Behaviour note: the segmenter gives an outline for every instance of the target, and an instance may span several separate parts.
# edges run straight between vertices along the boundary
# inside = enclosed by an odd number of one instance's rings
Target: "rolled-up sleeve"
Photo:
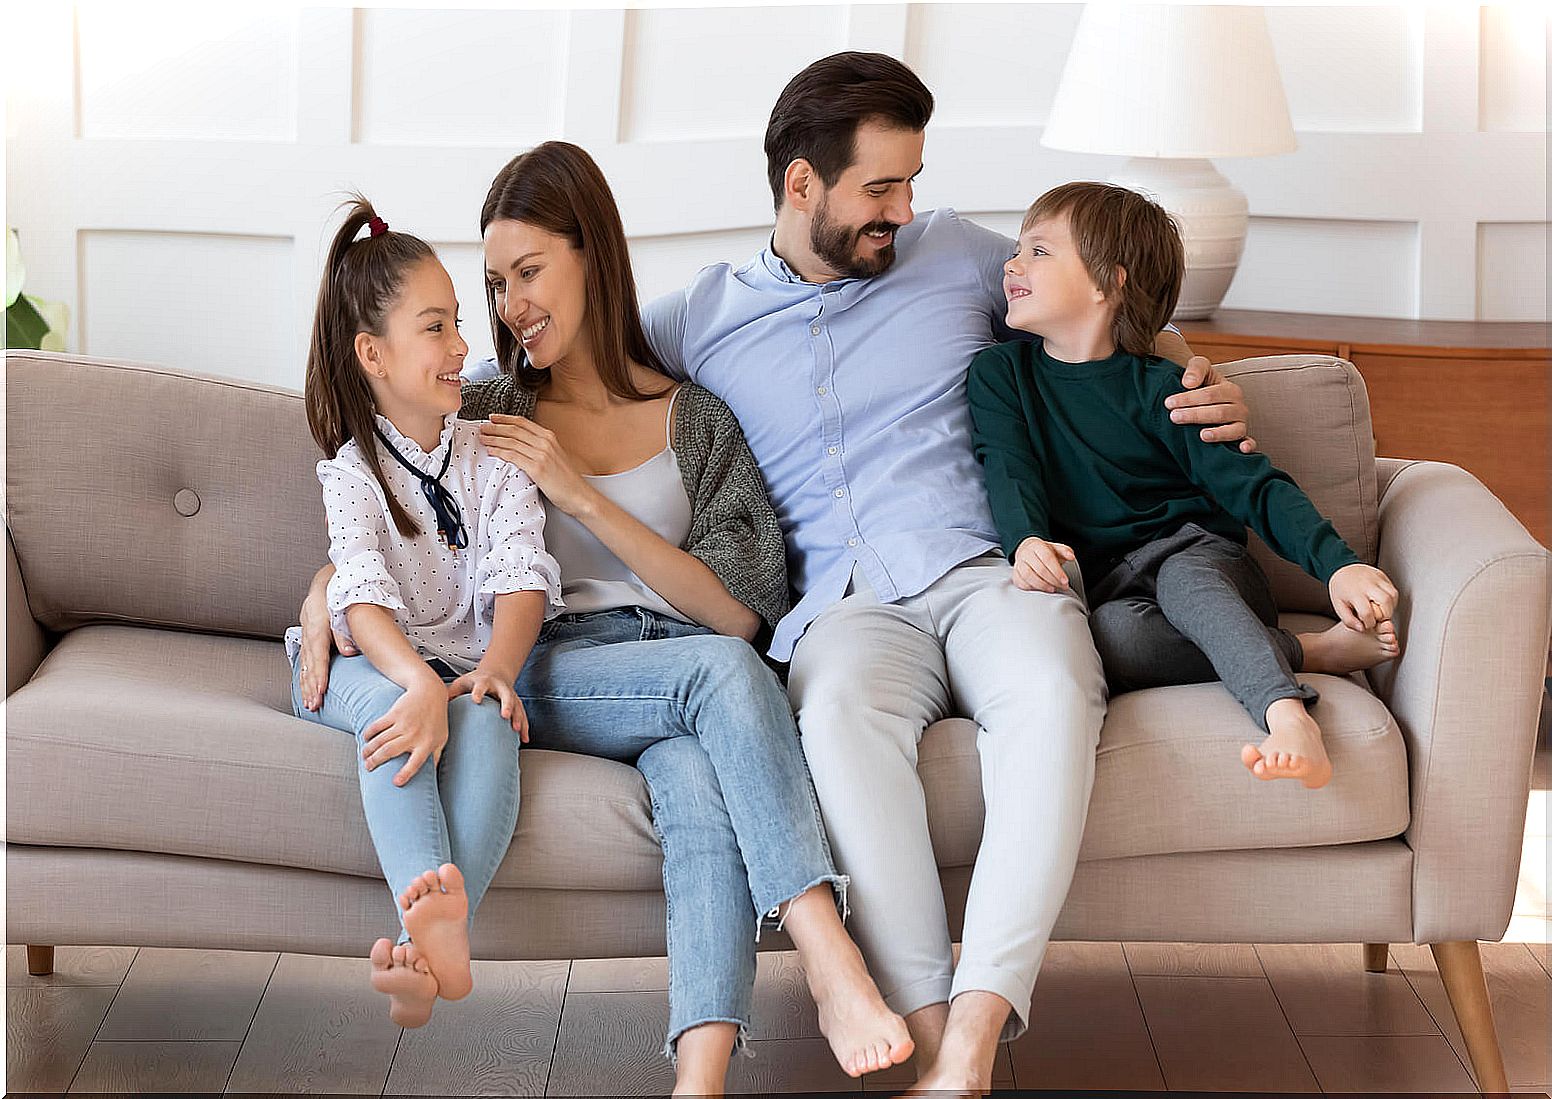
[[[476,565],[475,588],[481,619],[490,616],[495,596],[512,592],[536,590],[546,593],[546,619],[563,610],[558,562],[545,550],[543,535],[545,513],[538,489],[527,475],[514,466],[505,463],[485,491],[490,503],[481,509],[484,515],[483,550]]]
[[[317,464],[317,475],[322,485],[330,542],[329,557],[336,571],[327,587],[327,602],[332,627],[344,637],[351,638],[345,612],[349,606],[359,604],[383,606],[397,615],[407,609],[382,553],[382,545],[397,532],[390,533],[376,489],[358,474],[327,459]]]

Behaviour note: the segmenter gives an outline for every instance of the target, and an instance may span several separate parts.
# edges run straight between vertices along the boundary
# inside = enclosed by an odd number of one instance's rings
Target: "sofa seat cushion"
[[[360,806],[351,737],[290,715],[288,665],[276,643],[120,626],[91,626],[65,634],[32,680],[7,700],[9,837],[18,843],[134,850],[310,868],[368,877],[380,874]],[[1378,700],[1354,680],[1313,675],[1323,698],[1314,711],[1324,728],[1336,775],[1325,789],[1310,792],[1294,781],[1262,783],[1239,764],[1239,746],[1260,732],[1218,684],[1164,688],[1114,697],[1101,737],[1093,797],[1080,858],[1099,859],[1162,853],[1288,847],[1358,842],[1399,835],[1409,821],[1405,749],[1395,723]],[[644,784],[633,767],[583,756],[527,749],[522,754],[522,804],[514,843],[495,880],[498,887],[606,890],[660,890],[661,861]],[[980,772],[974,723],[953,718],[933,725],[921,741],[919,761],[939,865],[971,866],[982,830]]]
[[[291,715],[288,664],[278,643],[130,627],[90,626],[65,634],[29,683],[8,699],[8,838],[17,843],[118,849],[210,857],[379,877],[380,871],[361,809],[352,737]],[[526,748],[522,755],[522,803],[515,841],[496,877],[497,887],[660,890],[661,862],[644,785],[634,768],[609,761]]]

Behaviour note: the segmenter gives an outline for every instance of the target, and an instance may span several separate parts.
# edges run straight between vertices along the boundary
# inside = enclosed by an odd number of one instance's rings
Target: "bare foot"
[[[1322,632],[1297,635],[1305,654],[1302,670],[1306,672],[1343,675],[1356,671],[1369,669],[1398,656],[1401,651],[1394,620],[1383,620],[1372,630],[1354,630],[1340,623]]]
[[[840,1066],[853,1078],[905,1062],[916,1048],[903,1018],[887,1007],[853,942],[843,937],[842,946],[820,964],[805,965],[808,986],[818,1008],[820,1032],[826,1037]]]
[[[1321,788],[1330,781],[1332,766],[1324,748],[1319,726],[1309,714],[1301,699],[1279,699],[1268,707],[1266,715],[1269,732],[1259,747],[1249,744],[1242,746],[1241,758],[1245,766],[1259,779],[1298,778],[1309,789]]]
[[[905,1094],[913,1096],[921,1095],[978,1097],[987,1095],[992,1089],[990,1081],[977,1079],[974,1072],[952,1069],[949,1065],[935,1066],[916,1081]]]
[[[450,862],[435,870],[422,874],[400,898],[405,927],[436,979],[441,997],[450,1000],[463,999],[473,989],[468,936],[468,901],[461,872]]]
[[[412,1028],[423,1026],[429,1021],[438,989],[437,983],[423,959],[406,944],[394,945],[386,938],[379,938],[369,952],[372,967],[371,982],[374,989],[387,995],[390,1000],[389,1014],[392,1021],[401,1027]]]

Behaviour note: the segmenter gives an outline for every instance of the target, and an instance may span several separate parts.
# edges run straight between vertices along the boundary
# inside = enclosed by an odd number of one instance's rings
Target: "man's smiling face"
[[[870,121],[856,128],[853,162],[830,187],[822,187],[810,221],[810,246],[815,255],[838,277],[864,278],[881,274],[893,263],[895,231],[912,221],[913,180],[921,171],[925,132],[891,127]]]

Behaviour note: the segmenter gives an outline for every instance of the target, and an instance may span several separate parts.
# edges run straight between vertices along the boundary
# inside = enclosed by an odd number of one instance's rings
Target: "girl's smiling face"
[[[439,261],[428,257],[407,270],[397,299],[385,315],[382,336],[362,332],[356,336],[357,355],[371,386],[378,411],[404,432],[415,437],[416,428],[450,413],[456,414],[461,406],[461,370],[469,348],[458,332],[458,305],[450,277]]]
[[[500,219],[492,221],[484,233],[485,272],[498,315],[528,356],[531,367],[545,370],[561,363],[591,362],[591,348],[586,322],[587,303],[585,257],[567,238],[522,221]]]

